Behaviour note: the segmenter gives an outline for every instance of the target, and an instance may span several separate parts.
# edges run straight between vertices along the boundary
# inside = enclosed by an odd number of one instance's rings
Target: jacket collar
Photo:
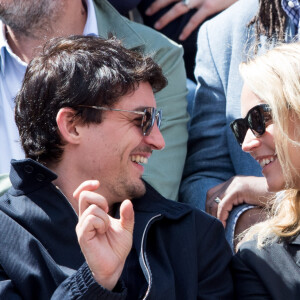
[[[45,166],[31,159],[25,159],[21,160],[11,160],[10,180],[14,189],[18,195],[22,194],[26,194],[38,189],[45,185],[50,184],[53,180],[57,179],[57,175]],[[169,200],[168,200],[161,195],[145,181],[146,189],[146,194],[140,198],[132,200],[134,210],[150,217],[160,214],[170,219],[177,219],[190,212],[193,209],[188,205]]]
[[[36,190],[50,183],[57,178],[57,175],[47,168],[41,164],[31,159],[15,160],[13,159],[11,162],[11,166],[10,173],[9,177],[16,194],[16,195],[27,194]]]
[[[140,47],[145,45],[145,40],[135,31],[134,27],[134,23],[123,17],[105,0],[94,0],[95,10],[98,26],[99,37],[108,38],[110,33],[112,34],[122,41],[124,46],[129,49]]]

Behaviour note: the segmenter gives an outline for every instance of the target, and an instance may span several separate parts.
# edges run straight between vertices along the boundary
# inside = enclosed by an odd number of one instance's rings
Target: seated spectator
[[[145,24],[158,30],[178,43],[182,44],[184,48],[184,59],[188,78],[195,81],[194,73],[196,52],[197,50],[197,32],[202,22],[228,7],[237,0],[167,0],[142,0],[139,6]]]
[[[16,98],[16,109],[15,116],[26,158],[22,160],[12,160],[10,176],[12,188],[0,198],[0,299],[164,299],[232,299],[232,280],[228,265],[231,259],[231,251],[226,241],[221,223],[216,219],[187,205],[167,200],[141,178],[146,164],[154,150],[160,150],[166,145],[159,129],[162,119],[162,112],[156,105],[154,94],[164,88],[167,82],[160,67],[150,58],[124,48],[114,39],[106,40],[92,36],[75,36],[68,38],[58,38],[46,46],[41,54],[36,56],[29,65],[20,91]]]
[[[270,218],[250,228],[240,246],[238,252],[233,260],[234,274],[236,285],[237,299],[267,299],[280,300],[284,299],[295,300],[300,298],[300,271],[299,267],[300,245],[300,162],[299,158],[300,142],[300,43],[282,45],[240,66],[241,74],[244,80],[244,85],[241,98],[242,114],[244,118],[235,120],[231,125],[233,131],[238,142],[244,151],[249,153],[260,163],[269,191],[276,192],[283,190],[280,201],[275,201]]]
[[[225,9],[238,0],[185,0],[181,1],[175,0],[109,0],[110,3],[122,14],[130,18],[130,10],[137,7],[144,24],[158,30],[184,47],[184,59],[188,78],[195,82],[194,73],[196,51],[197,33],[198,29],[201,23],[213,15]]]
[[[157,63],[161,66],[168,81],[168,86],[156,95],[156,99],[159,106],[165,109],[164,120],[161,130],[166,143],[165,150],[155,152],[151,158],[151,163],[145,167],[144,178],[162,194],[169,199],[176,200],[177,198],[186,154],[188,114],[186,110],[187,104],[186,97],[187,93],[184,63],[182,58],[183,52],[181,47],[170,41],[161,34],[148,27],[132,22],[124,18],[105,0],[24,0],[17,1],[0,1],[0,118],[0,143],[1,147],[0,164],[0,174],[9,172],[11,158],[18,159],[24,158],[24,153],[20,145],[18,131],[14,121],[14,99],[20,88],[26,68],[28,62],[37,55],[45,42],[51,38],[73,34],[95,35],[107,38],[111,33],[124,42],[125,46],[130,49],[141,49],[146,54],[151,54]]]
[[[266,39],[288,42],[294,37],[297,27],[293,21],[286,16],[285,9],[288,1],[284,0],[281,5],[279,0],[264,1],[260,0],[240,0],[214,18],[204,23],[199,32],[195,74],[197,79],[197,88],[189,130],[188,152],[180,192],[180,200],[193,205],[219,218],[225,226],[226,237],[234,249],[234,238],[250,226],[264,219],[265,215],[264,210],[273,194],[268,191],[266,180],[262,175],[260,166],[248,153],[244,153],[234,141],[229,125],[233,120],[240,117],[240,96],[243,83],[238,70],[239,65],[249,54],[253,54],[253,45],[259,42],[258,53],[264,47]],[[293,16],[296,12],[290,12]]]

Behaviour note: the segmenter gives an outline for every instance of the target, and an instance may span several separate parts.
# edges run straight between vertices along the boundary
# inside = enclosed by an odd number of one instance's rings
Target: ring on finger
[[[190,0],[181,0],[181,2],[184,6],[190,10],[192,8],[188,5],[190,4]]]
[[[221,201],[222,200],[218,197],[217,196],[214,200],[218,205]]]

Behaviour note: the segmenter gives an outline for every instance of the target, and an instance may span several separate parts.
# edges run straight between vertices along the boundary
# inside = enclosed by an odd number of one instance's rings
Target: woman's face
[[[267,181],[269,191],[275,192],[283,189],[285,185],[284,177],[282,171],[280,164],[275,151],[274,134],[274,126],[272,122],[268,122],[266,125],[266,129],[264,134],[258,137],[257,138],[249,128],[247,132],[244,140],[242,144],[242,148],[244,152],[249,152],[254,159],[260,164],[262,168],[262,172],[265,177]],[[247,85],[244,85],[242,90],[241,99],[241,109],[243,118],[247,115],[248,111],[255,106],[264,103],[251,91]]]

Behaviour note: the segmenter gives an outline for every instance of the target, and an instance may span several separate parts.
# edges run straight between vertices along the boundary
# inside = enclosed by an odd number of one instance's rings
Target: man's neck
[[[47,30],[32,32],[32,34],[24,35],[18,32],[14,32],[10,27],[6,27],[6,35],[8,43],[15,54],[22,60],[27,63],[38,54],[41,50],[46,41],[56,37],[74,35],[79,35],[83,33],[87,18],[87,12],[82,0],[66,0],[65,3],[64,9],[54,20],[50,20]]]
[[[78,156],[73,157],[71,153],[68,153],[65,148],[64,151],[63,158],[56,164],[48,164],[47,167],[58,176],[56,180],[52,184],[56,185],[68,200],[77,214],[79,211],[79,206],[77,200],[73,196],[74,191],[86,180],[92,180],[96,178],[88,174],[87,174],[80,169],[76,169],[76,160],[78,160]],[[105,188],[105,184],[100,182],[100,186],[97,190],[93,191],[102,195],[107,201],[110,210],[115,203],[111,201],[111,195],[109,191]]]

